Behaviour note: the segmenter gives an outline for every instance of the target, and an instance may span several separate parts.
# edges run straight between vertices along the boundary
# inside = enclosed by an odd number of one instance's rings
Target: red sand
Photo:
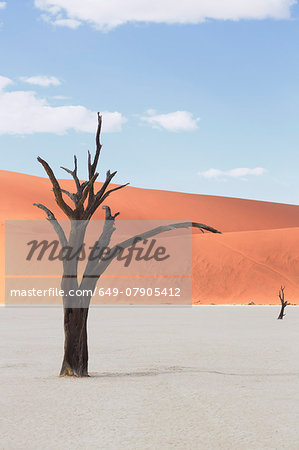
[[[220,304],[237,303],[274,304],[279,302],[277,295],[281,285],[285,286],[286,297],[292,303],[299,303],[299,219],[299,206],[231,198],[190,194],[128,187],[112,194],[107,201],[113,212],[121,211],[120,219],[159,220],[191,220],[207,224],[223,231],[222,235],[202,235],[196,232],[193,235],[193,302],[197,304]],[[2,257],[0,267],[0,287],[3,299],[4,285],[4,221],[8,219],[12,220],[27,219],[41,219],[45,217],[42,211],[33,206],[32,202],[39,202],[48,206],[60,219],[64,217],[55,203],[49,180],[43,178],[6,171],[0,171],[1,204],[0,209],[0,245]],[[73,180],[62,180],[61,184],[65,189],[73,191]],[[100,209],[94,217],[102,219],[104,213]]]

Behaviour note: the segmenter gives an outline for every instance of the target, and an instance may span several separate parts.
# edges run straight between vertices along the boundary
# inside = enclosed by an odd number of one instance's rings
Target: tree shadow
[[[172,367],[163,368],[155,369],[151,369],[139,371],[115,372],[93,372],[89,373],[89,378],[129,378],[150,377],[180,373],[199,374],[206,374],[226,376],[241,377],[299,377],[299,372],[281,373],[238,373],[221,371],[215,370],[201,369],[189,367],[174,366]]]

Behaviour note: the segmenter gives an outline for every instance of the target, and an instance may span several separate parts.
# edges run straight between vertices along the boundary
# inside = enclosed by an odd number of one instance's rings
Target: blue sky
[[[180,1],[174,0],[170,9],[168,0],[137,1],[68,0],[12,0],[0,3],[0,137],[1,169],[45,176],[35,158],[40,155],[50,163],[59,177],[65,177],[60,165],[71,167],[73,153],[78,157],[81,177],[86,178],[86,157],[88,149],[93,150],[97,110],[102,111],[104,116],[103,149],[99,177],[104,180],[106,169],[119,170],[115,181],[140,187],[246,198],[299,204],[299,4],[286,0],[185,0],[183,9]]]

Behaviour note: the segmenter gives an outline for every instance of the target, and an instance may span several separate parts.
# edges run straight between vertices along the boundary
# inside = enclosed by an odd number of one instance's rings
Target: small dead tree
[[[283,318],[285,315],[284,311],[287,305],[289,305],[289,303],[285,300],[285,296],[284,291],[285,287],[281,286],[281,287],[279,291],[279,298],[281,302],[281,309],[279,314],[278,319],[283,319]]]
[[[73,296],[70,304],[70,291],[93,292],[98,280],[111,262],[123,249],[131,247],[136,242],[136,238],[142,240],[164,232],[179,228],[195,227],[203,232],[220,233],[216,229],[196,222],[182,222],[155,228],[118,244],[111,249],[112,258],[103,260],[99,258],[89,258],[87,262],[83,276],[79,284],[78,275],[78,264],[79,256],[63,259],[63,273],[61,283],[61,288],[64,293],[63,299],[64,313],[64,331],[65,335],[64,354],[60,375],[81,377],[88,376],[87,320],[91,296]],[[117,172],[107,172],[105,181],[97,192],[95,192],[95,182],[98,177],[97,167],[102,147],[100,140],[102,121],[102,116],[98,112],[98,125],[96,135],[96,151],[93,159],[88,151],[88,180],[83,182],[79,180],[77,172],[77,159],[74,155],[74,169],[61,168],[71,175],[75,183],[76,192],[72,193],[61,188],[59,183],[48,163],[38,156],[38,161],[43,167],[51,182],[56,202],[59,207],[71,222],[70,230],[68,238],[52,211],[40,203],[34,203],[35,206],[43,210],[58,236],[62,249],[71,250],[78,256],[83,244],[87,226],[90,220],[98,208],[108,197],[112,193],[125,187],[129,183],[109,189],[107,188]],[[101,206],[105,211],[105,220],[102,232],[97,242],[97,248],[107,249],[114,229],[115,220],[119,213],[112,214],[109,206]],[[65,202],[64,195],[70,198],[74,205],[73,209]]]

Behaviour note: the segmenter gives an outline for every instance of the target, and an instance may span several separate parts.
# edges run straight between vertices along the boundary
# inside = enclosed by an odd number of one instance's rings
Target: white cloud
[[[7,4],[7,2],[2,2],[1,0],[0,5],[0,10],[3,9],[5,9]]]
[[[52,96],[53,99],[58,100],[66,100],[70,98],[71,97],[60,95],[59,95]]]
[[[51,21],[52,24],[58,26],[63,26],[67,27],[71,29],[75,29],[79,27],[81,24],[81,22],[75,19],[71,19],[67,18],[65,19],[57,19],[53,21]]]
[[[28,84],[41,86],[44,87],[53,86],[57,86],[61,84],[61,81],[57,78],[53,76],[36,75],[38,76],[24,77],[20,77],[21,81],[22,81]]]
[[[252,169],[250,168],[237,168],[229,170],[224,171],[222,170],[212,168],[204,172],[198,172],[198,176],[199,175],[207,179],[220,179],[233,178],[237,178],[245,180],[247,176],[260,176],[266,173],[267,170],[265,168],[257,167]]]
[[[79,27],[81,25],[81,21],[75,19],[65,18],[60,14],[56,14],[56,12],[55,11],[52,15],[50,14],[42,14],[41,17],[44,21],[50,23],[55,26],[64,26],[71,29],[75,29]]]
[[[207,19],[226,20],[257,19],[271,18],[276,19],[285,19],[290,17],[292,5],[296,4],[296,0],[177,0],[131,0],[52,0],[35,0],[35,6],[46,13],[48,20],[55,24],[57,21],[68,20],[91,23],[101,30],[108,30],[129,22],[140,22],[192,24],[199,23]],[[70,26],[65,22],[64,26]]]
[[[77,131],[94,133],[96,128],[97,123],[96,113],[81,105],[61,106],[51,106],[45,99],[40,97],[33,91],[6,91],[5,88],[13,82],[10,79],[0,76],[0,134],[21,134],[46,133],[63,134],[72,129]],[[111,112],[103,111],[103,132],[116,132],[121,131],[122,126],[127,120],[118,112]]]
[[[174,132],[179,131],[195,131],[198,127],[199,118],[193,118],[193,114],[187,111],[178,111],[165,114],[155,114],[156,110],[147,110],[147,116],[142,116],[141,119],[152,125],[155,128],[165,129],[165,130]]]
[[[11,79],[10,79],[6,77],[2,76],[0,76],[0,92],[7,86],[14,83],[13,82]]]

